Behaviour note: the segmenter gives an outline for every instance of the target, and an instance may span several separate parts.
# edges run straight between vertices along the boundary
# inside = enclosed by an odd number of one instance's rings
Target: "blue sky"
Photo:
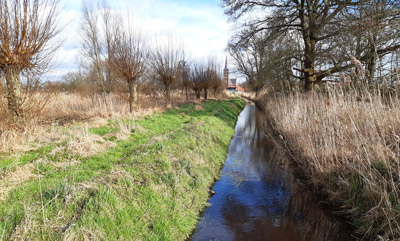
[[[190,54],[192,58],[204,58],[211,54],[217,56],[223,64],[226,55],[225,50],[227,42],[231,34],[231,26],[223,12],[220,0],[113,0],[108,1],[113,10],[127,11],[128,8],[141,23],[141,28],[148,36],[153,37],[161,33],[169,32],[175,35],[182,40],[186,49]],[[62,9],[60,16],[60,20],[61,24],[70,23],[64,29],[62,37],[66,39],[56,59],[57,66],[53,73],[57,76],[61,76],[69,71],[77,70],[78,66],[77,61],[79,57],[80,45],[79,29],[81,18],[81,0],[63,0],[60,5]]]

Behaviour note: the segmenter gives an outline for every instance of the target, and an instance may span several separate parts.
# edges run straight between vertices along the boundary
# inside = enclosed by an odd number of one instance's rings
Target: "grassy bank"
[[[27,118],[23,129],[18,128],[14,128],[7,118],[7,103],[6,98],[0,98],[0,152],[18,152],[40,147],[40,142],[53,142],[57,139],[62,139],[65,133],[59,127],[81,122],[88,123],[95,122],[101,125],[107,124],[107,119],[126,119],[133,116],[138,117],[161,111],[165,109],[165,98],[161,95],[138,95],[138,102],[134,114],[129,113],[129,107],[126,101],[128,97],[122,93],[111,93],[106,95],[102,95],[83,91],[70,93],[59,92],[51,93],[45,92],[36,94],[31,102],[36,108],[31,109],[26,106]],[[185,96],[180,93],[175,92],[171,94],[172,106],[178,106],[187,102]],[[191,94],[189,99],[194,100],[194,94]],[[219,97],[225,97],[222,93]],[[46,102],[45,106],[40,102]]]
[[[307,93],[292,92],[288,94],[272,93],[267,93],[257,99],[258,104],[263,106],[269,116],[270,124],[277,134],[282,135],[284,144],[291,154],[296,165],[314,190],[323,195],[328,202],[339,208],[336,214],[347,217],[356,227],[357,234],[367,240],[398,240],[400,236],[400,144],[400,102],[397,96],[382,95],[381,91],[373,90],[361,90],[345,89],[339,88],[320,93],[313,92]]]
[[[123,124],[110,120],[106,126],[87,129],[86,136],[97,136],[96,142],[104,151],[93,155],[85,155],[85,150],[73,151],[71,144],[61,143],[47,146],[14,159],[10,156],[5,155],[0,162],[2,182],[1,190],[7,190],[1,195],[0,208],[0,239],[51,240],[101,239],[118,240],[183,240],[189,235],[196,224],[199,212],[205,207],[209,194],[209,187],[218,176],[219,171],[224,162],[229,143],[234,133],[234,127],[239,113],[245,104],[242,100],[209,101],[200,105],[186,104],[178,108]],[[122,126],[129,126],[130,133],[127,138],[117,138]]]

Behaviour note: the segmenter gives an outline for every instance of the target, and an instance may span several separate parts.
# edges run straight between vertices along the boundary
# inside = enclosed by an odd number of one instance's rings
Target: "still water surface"
[[[228,156],[220,179],[214,186],[215,195],[209,201],[210,205],[204,212],[192,237],[193,241],[204,240],[239,240],[294,241],[353,240],[349,234],[348,227],[341,221],[333,218],[325,213],[318,202],[310,195],[306,188],[299,184],[290,172],[282,153],[273,142],[266,140],[263,135],[262,125],[264,121],[264,115],[253,105],[247,105],[240,115],[235,130],[235,135],[230,144]]]

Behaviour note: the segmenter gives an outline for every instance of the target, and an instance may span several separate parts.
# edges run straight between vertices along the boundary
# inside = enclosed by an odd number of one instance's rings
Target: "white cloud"
[[[227,17],[223,15],[223,10],[216,1],[192,0],[188,1],[156,0],[121,0],[116,3],[109,1],[113,10],[128,14],[128,8],[130,14],[134,16],[134,20],[138,21],[146,35],[153,36],[161,33],[170,32],[182,40],[186,49],[193,58],[202,58],[212,54],[220,59],[222,65],[226,55],[225,50],[227,42],[230,36],[230,25],[227,21]],[[60,17],[61,24],[70,23],[64,30],[61,37],[67,39],[57,55],[57,62],[56,66],[61,66],[63,74],[70,67],[72,71],[79,69],[76,61],[79,54],[80,42],[79,31],[81,18],[80,5],[77,0],[66,1],[62,6]]]

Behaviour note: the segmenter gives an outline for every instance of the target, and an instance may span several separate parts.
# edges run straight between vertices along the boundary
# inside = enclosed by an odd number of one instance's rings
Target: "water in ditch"
[[[348,227],[343,220],[336,219],[326,213],[319,202],[315,200],[305,187],[299,184],[287,167],[286,161],[282,152],[273,142],[266,140],[263,136],[262,124],[264,123],[264,115],[253,105],[247,105],[240,115],[235,130],[235,135],[230,144],[228,156],[219,181],[215,183],[213,189],[216,193],[209,201],[210,205],[203,214],[192,237],[193,241],[204,240],[226,240],[305,241],[320,241],[327,240],[338,241],[353,240]]]

